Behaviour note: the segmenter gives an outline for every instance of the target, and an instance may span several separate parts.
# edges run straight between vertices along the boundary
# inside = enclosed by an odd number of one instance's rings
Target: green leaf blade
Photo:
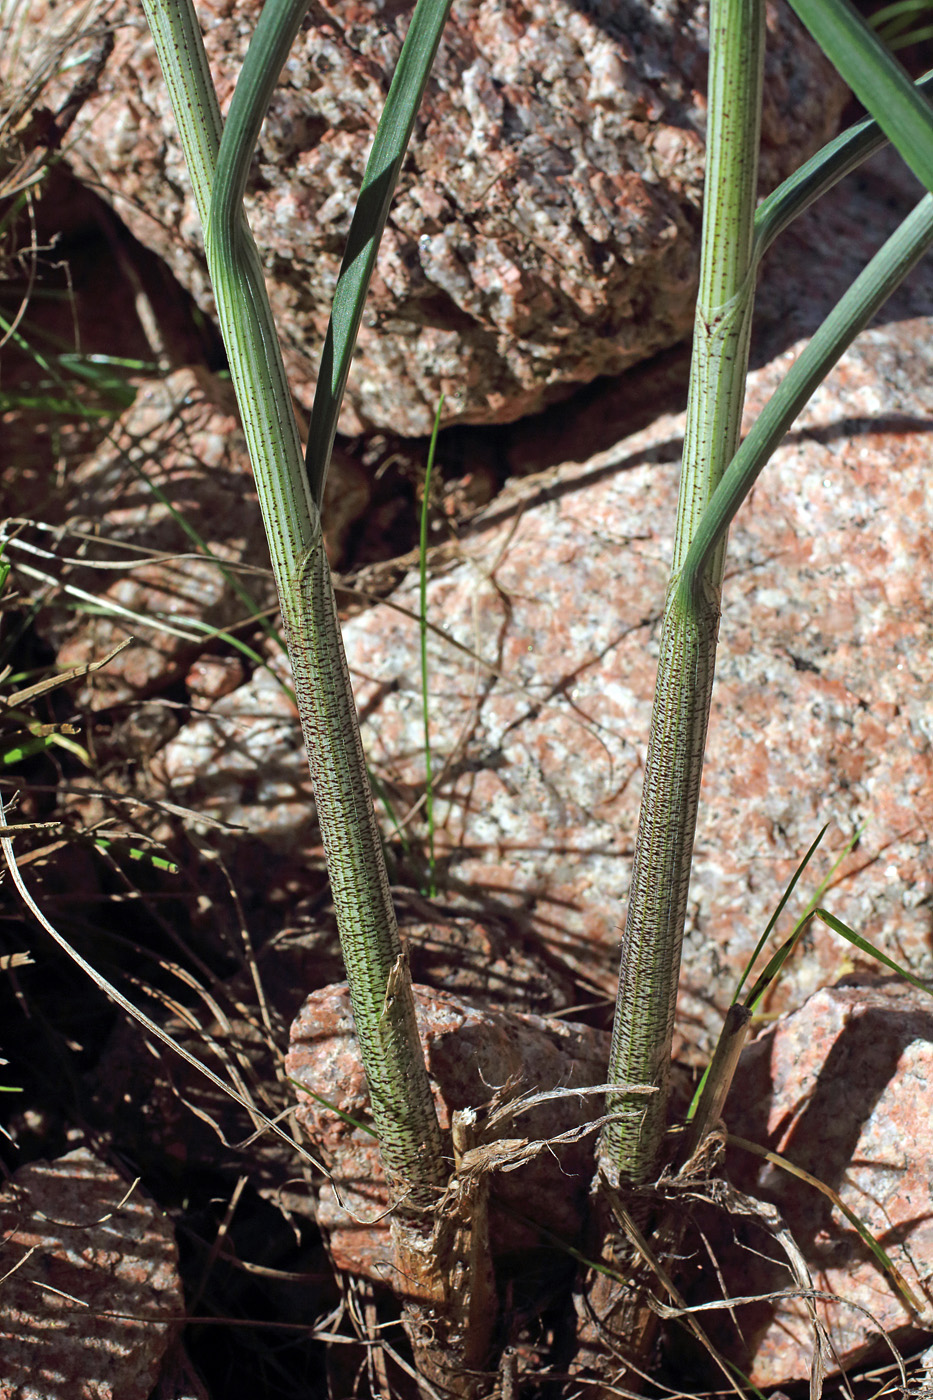
[[[933,191],[933,107],[922,92],[916,88],[903,68],[847,0],[790,0],[793,9],[858,98],[875,119],[926,189]]]
[[[310,424],[306,464],[314,499],[320,504],[341,406],[367,294],[384,228],[423,92],[453,0],[418,0],[394,75],[368,161],[341,268],[324,346]]]

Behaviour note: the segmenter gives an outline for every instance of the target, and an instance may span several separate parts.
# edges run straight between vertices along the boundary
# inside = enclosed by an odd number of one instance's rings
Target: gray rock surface
[[[512,421],[600,374],[613,374],[689,333],[692,323],[703,168],[707,11],[687,0],[626,0],[612,5],[533,0],[524,6],[492,0],[455,0],[394,205],[364,322],[342,423],[345,433],[376,426],[411,435],[428,432],[442,391],[448,419],[488,423]],[[318,3],[284,70],[256,155],[249,205],[295,393],[309,407],[333,289],[362,172],[408,13],[375,0],[349,0],[333,10]],[[139,239],[160,254],[207,312],[212,310],[198,224],[164,86],[140,10],[118,4],[107,12],[118,41],[95,98],[84,108],[68,156],[75,170],[101,188]],[[769,4],[762,182],[775,184],[833,132],[845,92],[782,0]],[[258,0],[203,0],[198,8],[222,107],[226,106],[259,9]]]

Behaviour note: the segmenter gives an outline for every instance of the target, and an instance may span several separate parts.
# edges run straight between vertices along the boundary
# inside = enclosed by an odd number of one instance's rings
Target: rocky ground
[[[598,1082],[605,1058],[676,492],[686,374],[680,315],[689,292],[699,164],[687,161],[695,88],[687,30],[676,80],[652,105],[637,73],[626,112],[599,95],[621,65],[651,64],[653,34],[629,45],[581,12],[566,28],[586,58],[569,76],[548,162],[535,161],[516,77],[522,57],[546,84],[549,14],[527,25],[539,48],[507,58],[499,12],[457,19],[440,79],[439,147],[469,119],[476,166],[444,218],[428,196],[441,177],[420,150],[378,292],[411,322],[368,337],[332,475],[326,525],[360,711],[442,1119],[513,1075],[539,1089]],[[134,643],[99,670],[28,702],[29,722],[59,727],[52,743],[6,762],[5,795],[19,794],[10,820],[59,824],[15,839],[23,877],[41,912],[102,974],[269,1117],[297,1105],[296,1081],[359,1117],[367,1102],[348,1032],[339,954],[248,465],[183,207],[168,206],[148,249],[87,186],[128,161],[139,181],[174,167],[155,96],[121,107],[121,83],[155,82],[139,23],[125,16],[71,165],[50,178],[35,211],[35,242],[47,247],[18,332],[35,351],[3,349],[4,514],[12,572],[3,596],[3,689],[12,695],[54,667],[83,671],[131,635]],[[368,1140],[313,1099],[286,1121],[294,1140],[252,1136],[258,1121],[122,1016],[29,918],[7,880],[0,954],[33,962],[2,966],[6,1188],[0,1195],[0,1398],[306,1396],[405,1393],[386,1317],[380,1171]],[[681,989],[677,1051],[685,1087],[706,1061],[737,979],[798,861],[822,825],[830,827],[796,912],[824,876],[827,908],[921,978],[931,976],[933,775],[933,508],[929,485],[933,264],[928,258],[831,375],[768,467],[733,532]],[[760,1226],[698,1203],[682,1284],[692,1302],[710,1296],[705,1238],[730,1296],[758,1299],[707,1329],[765,1391],[803,1386],[815,1363],[807,1289],[827,1330],[819,1365],[902,1383],[882,1333],[908,1358],[929,1342],[932,1015],[923,994],[886,980],[864,954],[812,925],[743,1061],[726,1117],[734,1134],[787,1156],[838,1193],[828,1199],[733,1146],[727,1170],[738,1188],[780,1206],[798,1250],[785,1265]],[[762,278],[747,411],[760,409],[803,341],[918,192],[888,154],[849,180],[779,241]],[[560,1394],[553,1372],[574,1269],[552,1238],[583,1244],[586,1145],[500,1179],[498,1266],[511,1302],[506,1325],[532,1394]],[[562,324],[544,258],[511,284],[500,209],[475,210],[485,159],[514,162],[516,222],[559,187],[577,212],[562,225],[592,238],[602,210],[580,206],[601,156],[579,136],[583,101],[648,144],[659,184],[614,194],[604,262],[571,298],[580,322]],[[775,11],[769,158],[773,180],[834,121],[841,102],[815,59],[787,60],[786,17]],[[453,374],[469,389],[441,438],[430,504],[429,677],[435,831],[427,830],[414,544],[426,453],[425,408]],[[586,299],[632,306],[618,279],[632,270],[661,287],[633,369],[570,393],[570,383],[629,363],[633,329],[592,337]],[[442,290],[448,299],[408,383],[394,380],[399,350]],[[716,1381],[678,1342],[662,1356],[663,1379],[690,1392]],[[865,1221],[911,1291],[905,1301],[841,1207]],[[585,1117],[585,1100],[570,1100],[531,1135],[570,1130]],[[354,48],[364,109],[380,53]],[[258,215],[274,224],[283,194],[265,171]],[[342,1205],[307,1162],[308,1134],[340,1187]],[[243,32],[219,9],[214,44],[235,50]],[[22,728],[25,700],[2,715],[7,753]],[[283,108],[275,138],[289,158],[296,131]],[[294,314],[294,288],[278,260],[280,306]],[[793,122],[775,96],[780,73],[796,95]],[[317,99],[339,141],[356,128]],[[288,331],[302,399],[308,357]],[[627,261],[620,250],[637,225],[645,249]],[[59,353],[80,345],[84,376]],[[445,369],[458,328],[464,357]],[[336,44],[325,25],[307,43]]]

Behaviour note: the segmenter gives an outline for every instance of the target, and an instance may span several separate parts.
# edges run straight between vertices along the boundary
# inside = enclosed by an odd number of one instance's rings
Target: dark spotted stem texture
[[[441,1136],[417,1029],[409,969],[396,926],[321,528],[319,498],[310,486],[258,254],[243,212],[243,196],[253,150],[272,90],[307,8],[307,0],[266,0],[221,138],[221,118],[191,0],[143,0],[170,93],[197,200],[220,321],[250,453],[282,610],[359,1041],[392,1204],[416,1214],[433,1206],[447,1178]],[[381,189],[393,182],[402,156],[395,154],[378,176]],[[419,38],[416,12],[398,67],[403,74],[412,36]],[[406,141],[414,116],[396,125]]]
[[[612,1183],[643,1184],[656,1170],[666,1123],[669,1071],[688,888],[717,643],[725,544],[717,546],[698,585],[686,596],[677,588],[690,543],[715,488],[737,447],[743,406],[754,286],[753,238],[764,40],[764,0],[712,0],[710,20],[710,71],[701,269],[673,564],[661,629],[659,662],[627,916],[622,939],[620,974],[608,1078],[620,1088],[609,1096],[608,1110],[616,1116],[600,1137],[599,1167]],[[627,1087],[649,1084],[658,1090],[653,1096],[625,1092]]]

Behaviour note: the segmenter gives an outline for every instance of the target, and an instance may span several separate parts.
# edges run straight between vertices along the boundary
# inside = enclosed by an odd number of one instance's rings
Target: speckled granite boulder
[[[0,1311],[0,1399],[5,1400],[46,1400],[65,1395],[80,1400],[147,1400],[155,1385],[164,1356],[179,1334],[184,1307],[173,1226],[136,1184],[135,1188],[87,1150],[81,1148],[53,1162],[35,1161],[17,1170],[0,1191],[0,1264],[3,1280],[3,1305]]]
[[[78,694],[82,704],[96,711],[137,701],[184,679],[195,701],[218,700],[243,680],[238,658],[202,658],[210,629],[231,628],[277,603],[258,500],[231,386],[203,369],[184,368],[161,379],[138,379],[136,398],[97,449],[67,475],[62,511],[77,539],[68,538],[65,582],[101,602],[102,611],[91,610],[75,628],[73,614],[59,613],[50,628],[61,668],[93,663],[131,635],[135,644],[85,681]],[[326,538],[330,559],[337,560],[350,525],[369,503],[369,485],[359,465],[338,450],[325,488]]]
[[[687,924],[681,995],[681,1053],[708,1044],[751,950],[797,863],[824,821],[832,824],[817,874],[863,823],[862,841],[837,872],[824,901],[835,914],[922,972],[930,970],[933,798],[933,579],[933,496],[929,490],[930,384],[933,373],[933,260],[926,259],[880,323],[857,340],[764,472],[732,531],[718,667]],[[656,659],[656,635],[672,545],[682,418],[665,415],[650,428],[583,464],[570,463],[509,488],[429,583],[428,615],[453,641],[480,654],[481,665],[434,634],[429,642],[434,772],[450,765],[434,801],[440,878],[474,899],[483,915],[494,910],[603,996],[613,994],[617,972],[617,933],[625,908]],[[418,795],[424,776],[418,625],[395,611],[377,608],[352,620],[344,629],[370,763],[396,791]],[[183,730],[162,757],[178,800],[259,831],[270,814],[229,743],[262,705],[260,674],[224,700],[212,734],[206,720]],[[872,214],[898,197],[882,165],[806,223],[804,241],[833,256],[810,275],[814,291],[828,296],[839,267],[857,265]],[[853,952],[820,927],[786,974],[771,1009],[799,1006],[814,989],[838,976]],[[262,760],[279,783],[307,781],[295,727]],[[749,413],[762,405],[794,355],[769,333],[771,361],[750,377]],[[304,808],[275,824],[276,844],[299,853],[317,840]],[[391,600],[417,612],[417,577],[411,576]],[[799,305],[784,287],[784,320],[797,330]]]
[[[569,1091],[510,1118],[493,1137],[540,1141],[598,1119],[603,1110],[601,1096],[572,1094],[572,1089],[605,1082],[609,1035],[560,1020],[488,1008],[480,1010],[447,992],[414,987],[419,1027],[441,1128],[447,1131],[454,1111],[487,1105],[496,1091],[511,1086],[513,1097],[555,1089]],[[338,1270],[384,1280],[393,1264],[384,1177],[375,1137],[329,1110],[323,1098],[357,1121],[370,1119],[368,1088],[359,1055],[347,988],[341,985],[322,988],[307,999],[292,1027],[286,1069],[290,1079],[310,1089],[296,1115],[333,1181],[321,1186],[317,1217]],[[525,1165],[492,1175],[490,1236],[495,1257],[553,1243],[553,1237],[579,1244],[593,1168],[593,1133],[579,1141],[546,1149]],[[536,1229],[540,1222],[550,1234]]]
[[[687,334],[692,325],[703,164],[707,10],[686,0],[576,5],[567,0],[455,0],[383,245],[348,392],[343,431],[379,426],[404,434],[427,433],[442,391],[449,418],[486,423],[511,421],[597,375],[614,373]],[[289,58],[260,141],[249,204],[295,391],[308,407],[330,302],[361,174],[406,23],[407,10],[375,0],[346,0],[338,6],[318,5]],[[206,311],[212,308],[198,224],[165,90],[141,11],[119,3],[108,12],[118,41],[95,98],[86,105],[69,156],[74,168],[108,196],[137,237],[161,255]],[[772,186],[832,133],[843,101],[843,88],[781,0],[770,4],[762,181]],[[199,0],[199,13],[221,102],[225,108],[259,9],[258,0]]]
[[[805,1182],[738,1149],[730,1153],[730,1174],[744,1187],[776,1203],[810,1271],[814,1287],[837,1299],[821,1298],[814,1305],[836,1352],[827,1369],[848,1368],[871,1356],[882,1364],[892,1360],[881,1329],[905,1356],[915,1350],[919,1333],[931,1330],[933,1315],[928,1292],[933,1246],[933,1144],[929,1096],[933,1067],[933,999],[898,978],[821,989],[799,1010],[762,1034],[743,1054],[725,1114],[730,1131],[778,1153],[832,1188],[885,1250],[918,1301],[920,1312],[911,1312],[851,1224],[831,1201]],[[768,1390],[810,1377],[815,1339],[805,1303],[798,1295],[739,1309],[737,1316],[746,1344],[739,1362],[754,1384]],[[723,1240],[713,1243],[731,1296],[766,1295],[795,1286],[779,1245],[733,1217]]]

